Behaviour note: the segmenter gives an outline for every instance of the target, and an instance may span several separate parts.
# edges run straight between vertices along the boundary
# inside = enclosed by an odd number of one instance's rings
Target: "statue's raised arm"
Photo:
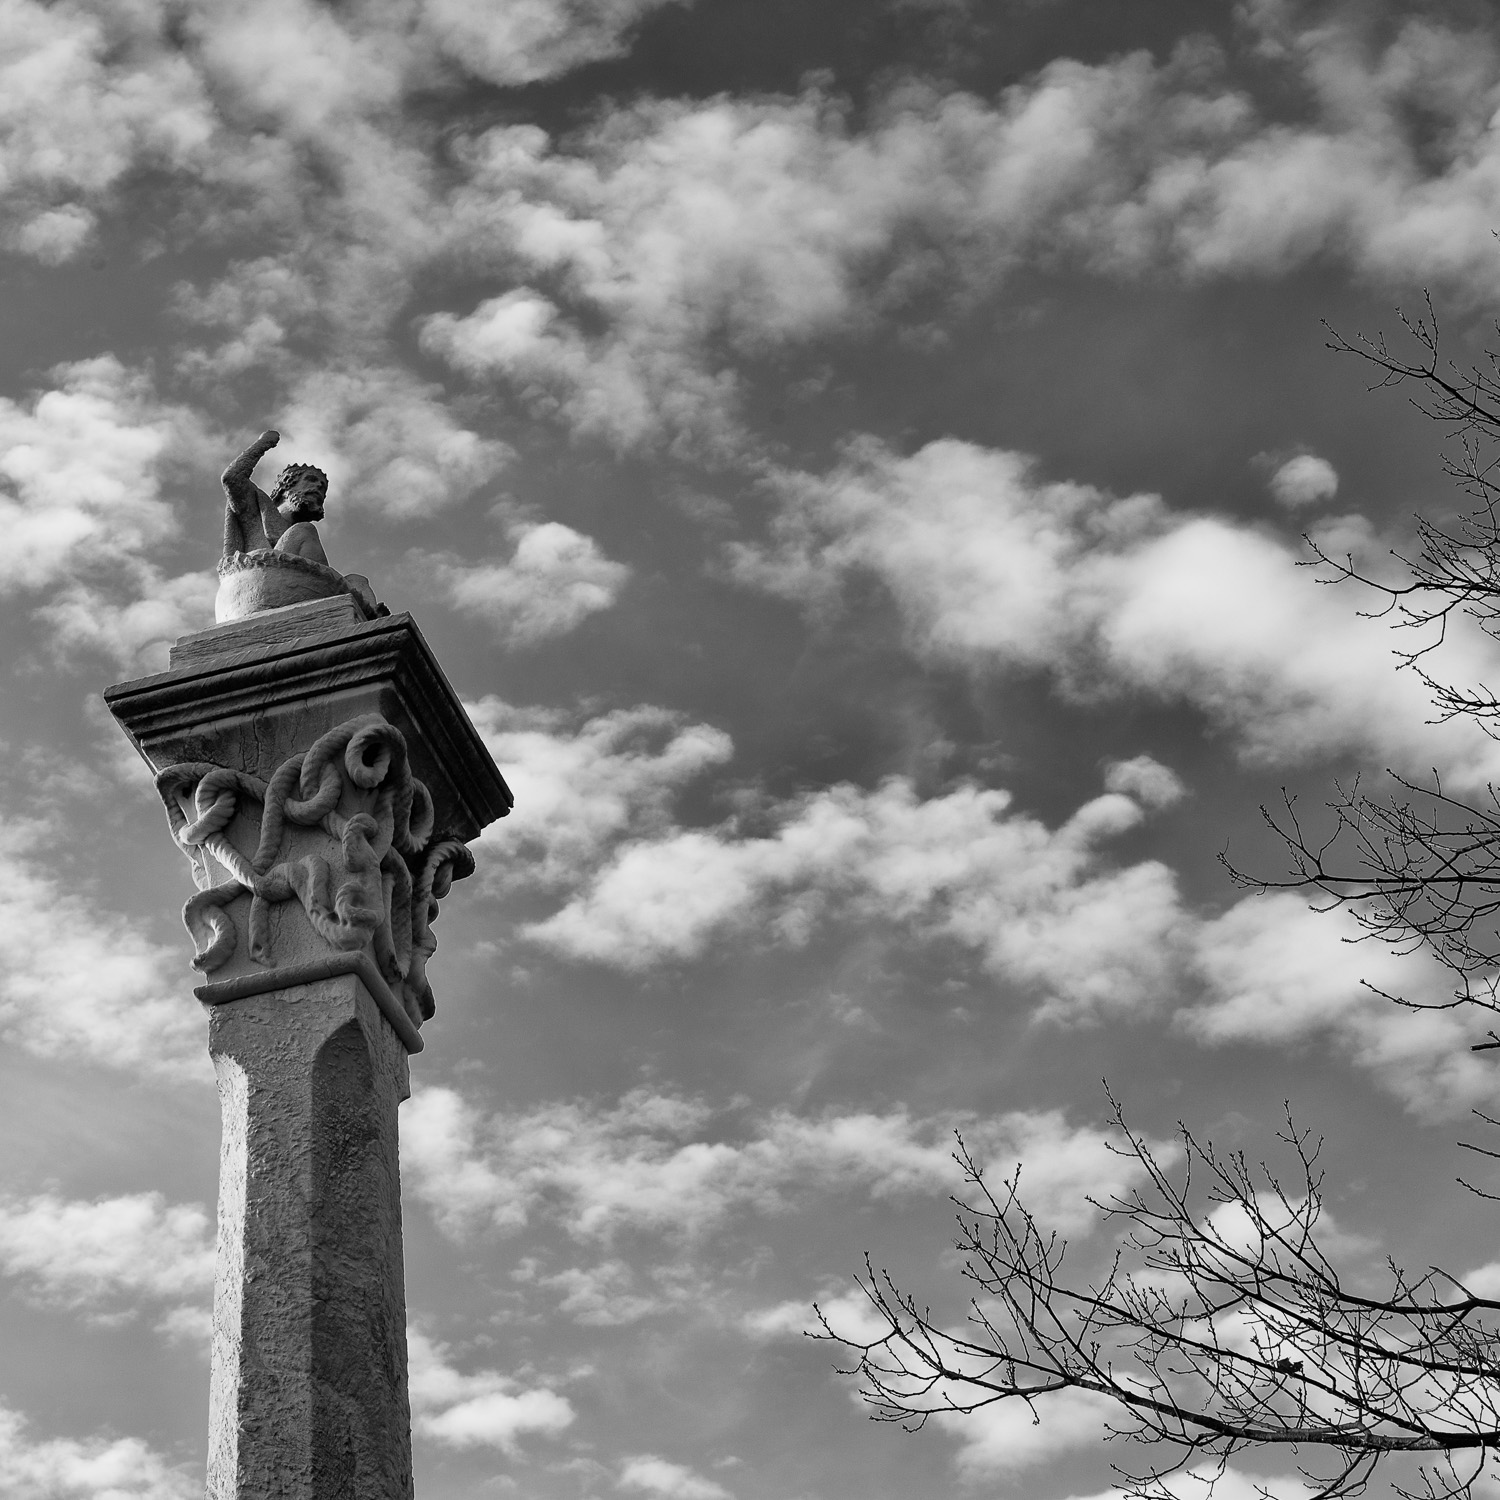
[[[251,476],[261,457],[280,442],[280,432],[268,429],[230,463],[221,476],[226,502],[224,522],[223,556],[226,560],[235,554],[267,549],[274,545],[275,537],[271,534],[268,522],[275,512],[271,499],[254,482]]]

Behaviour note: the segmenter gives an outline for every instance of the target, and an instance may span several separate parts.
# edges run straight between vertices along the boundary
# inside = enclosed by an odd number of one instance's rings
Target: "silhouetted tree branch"
[[[1368,795],[1359,780],[1337,789],[1331,826],[1307,829],[1291,796],[1263,816],[1290,852],[1288,876],[1272,881],[1230,867],[1237,880],[1251,887],[1313,890],[1352,913],[1368,935],[1409,951],[1424,947],[1452,972],[1456,984],[1449,1004],[1474,1003],[1497,1009],[1500,956],[1500,796],[1493,785],[1456,795],[1436,771],[1423,782],[1392,772],[1393,793],[1379,797]],[[1330,570],[1324,582],[1355,582],[1374,592],[1379,605],[1365,612],[1415,632],[1411,649],[1398,651],[1398,669],[1415,671],[1432,695],[1436,720],[1468,719],[1493,737],[1500,734],[1500,700],[1484,683],[1473,687],[1444,682],[1431,670],[1432,654],[1448,637],[1459,615],[1475,621],[1482,632],[1500,639],[1500,353],[1487,353],[1484,364],[1463,368],[1443,357],[1439,325],[1429,302],[1420,318],[1402,318],[1416,352],[1409,360],[1394,353],[1383,337],[1353,341],[1331,332],[1330,349],[1359,356],[1380,372],[1375,386],[1413,386],[1413,404],[1446,429],[1445,468],[1476,505],[1449,528],[1418,517],[1414,552],[1392,554],[1404,567],[1405,579],[1395,583],[1370,575],[1349,556],[1336,560],[1311,541],[1316,563]]]
[[[1297,1164],[1295,1185],[1181,1132],[1179,1164],[1171,1169],[1115,1110],[1122,1154],[1137,1164],[1144,1186],[1096,1206],[1122,1230],[1121,1244],[1103,1277],[1084,1286],[1063,1275],[1068,1243],[1039,1225],[1021,1199],[1019,1172],[994,1189],[960,1138],[956,1158],[973,1192],[957,1203],[962,1272],[974,1288],[966,1326],[944,1325],[867,1259],[862,1287],[883,1331],[867,1343],[836,1331],[819,1309],[823,1337],[845,1346],[874,1418],[920,1428],[934,1413],[968,1413],[1008,1400],[1036,1408],[1051,1393],[1072,1389],[1099,1395],[1113,1412],[1108,1431],[1166,1451],[1168,1461],[1119,1473],[1130,1495],[1167,1497],[1170,1476],[1207,1465],[1205,1485],[1242,1449],[1270,1444],[1292,1447],[1316,1500],[1360,1494],[1380,1458],[1397,1452],[1434,1457],[1405,1496],[1467,1497],[1500,1433],[1500,1302],[1472,1294],[1456,1278],[1436,1269],[1415,1280],[1388,1262],[1388,1285],[1376,1296],[1349,1287],[1316,1241],[1322,1208],[1316,1148],[1288,1122],[1283,1134]]]

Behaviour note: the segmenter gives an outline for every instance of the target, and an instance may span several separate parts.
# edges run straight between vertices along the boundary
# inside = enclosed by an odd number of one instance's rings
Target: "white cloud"
[[[1148,808],[1163,808],[1172,806],[1186,795],[1186,789],[1176,773],[1144,753],[1126,760],[1109,762],[1105,768],[1104,784],[1106,791],[1132,796]]]
[[[0,16],[0,199],[6,210],[5,246],[53,265],[74,257],[90,239],[98,214],[111,206],[129,171],[144,164],[165,171],[193,172],[216,126],[203,81],[180,50],[160,45],[150,7],[50,5],[30,0],[4,0]]]
[[[774,485],[782,508],[772,550],[739,549],[735,559],[741,578],[824,609],[849,573],[873,575],[890,591],[917,654],[978,669],[1012,667],[1046,671],[1074,697],[1130,692],[1191,703],[1232,736],[1246,760],[1284,765],[1311,756],[1353,752],[1419,771],[1438,763],[1455,781],[1478,783],[1500,770],[1494,742],[1473,722],[1430,725],[1430,696],[1414,673],[1395,671],[1394,648],[1413,641],[1393,637],[1386,623],[1358,618],[1350,599],[1318,585],[1286,543],[1211,515],[1170,512],[1156,496],[1113,497],[1083,484],[1043,481],[1025,456],[943,439],[902,458],[871,440],[854,445],[845,464],[825,477],[785,474]],[[1436,669],[1467,682],[1485,680],[1496,668],[1493,642],[1455,624]]]
[[[563,906],[524,932],[567,956],[630,967],[695,959],[731,935],[796,946],[826,923],[854,923],[967,946],[994,975],[1035,992],[1038,1018],[1071,1024],[1177,1006],[1177,1025],[1207,1045],[1330,1041],[1421,1115],[1449,1115],[1482,1097],[1488,1074],[1469,1052],[1465,1021],[1448,1012],[1400,1010],[1372,994],[1360,981],[1429,1005],[1447,998],[1446,976],[1434,962],[1375,943],[1351,944],[1348,916],[1317,914],[1295,893],[1245,899],[1220,916],[1202,917],[1181,902],[1171,870],[1153,860],[1114,869],[1105,858],[1110,840],[1140,825],[1146,808],[1170,806],[1185,790],[1174,773],[1146,755],[1106,765],[1107,794],[1086,804],[1056,830],[1013,810],[1006,793],[967,786],[922,801],[901,778],[870,791],[843,785],[761,809],[755,832],[734,819],[706,828],[684,829],[672,817],[672,799],[690,780],[729,758],[733,746],[720,732],[656,709],[623,710],[582,722],[555,712],[515,709],[490,698],[470,710],[518,793],[518,812],[491,837],[499,857],[485,860],[486,879],[495,889],[561,889]],[[497,1193],[478,1156],[463,1165],[481,1199]]]
[[[150,941],[127,918],[100,906],[91,889],[72,889],[42,870],[36,855],[50,831],[12,821],[0,835],[0,1033],[33,1054],[74,1059],[159,1077],[200,1079],[209,1076],[202,1011],[190,994],[193,980],[185,945],[177,952]]]
[[[424,345],[472,375],[493,374],[577,429],[628,447],[684,438],[715,452],[735,443],[740,366],[766,350],[864,328],[932,289],[961,299],[989,292],[1018,264],[1064,264],[1115,277],[1278,275],[1317,259],[1336,258],[1371,280],[1414,289],[1432,283],[1465,300],[1486,301],[1500,288],[1489,233],[1500,214],[1500,58],[1491,35],[1410,19],[1379,50],[1352,21],[1281,28],[1269,8],[1246,7],[1242,45],[1260,71],[1309,103],[1295,125],[1260,109],[1211,41],[1187,40],[1162,62],[1139,50],[1092,65],[1061,57],[991,99],[902,82],[873,103],[864,130],[851,129],[848,110],[815,87],[798,96],[637,101],[557,146],[534,127],[499,126],[472,143],[456,216],[505,274],[509,288],[463,313],[440,311],[425,322]]]
[[[625,1459],[622,1465],[617,1483],[619,1490],[646,1495],[652,1500],[733,1500],[732,1492],[687,1467],[653,1455],[639,1455]]]
[[[939,144],[901,122],[866,139],[849,138],[838,108],[811,92],[800,99],[645,101],[613,113],[564,153],[531,127],[507,127],[488,132],[471,149],[465,213],[551,289],[528,285],[485,300],[467,315],[435,314],[424,326],[423,344],[470,374],[501,373],[544,409],[558,410],[576,428],[629,447],[687,433],[716,449],[733,439],[737,380],[730,358],[709,351],[719,339],[743,355],[812,337],[857,316],[860,263],[883,254],[901,217],[930,204]]]
[[[320,140],[365,115],[378,115],[399,101],[403,88],[401,59],[392,35],[351,25],[336,13],[306,0],[254,0],[253,4],[201,9],[189,22],[200,68],[228,98],[226,113],[238,123],[275,127],[287,137]]]
[[[502,470],[514,454],[507,444],[480,435],[457,422],[439,387],[425,384],[399,368],[362,362],[356,368],[318,368],[298,378],[285,407],[282,451],[319,464],[329,475],[332,513],[342,505],[398,519],[417,520],[472,493]]]
[[[175,471],[201,456],[206,440],[200,421],[189,409],[160,400],[147,376],[107,355],[57,366],[50,373],[52,386],[21,402],[0,398],[0,529],[7,541],[0,553],[0,592],[40,595],[35,614],[45,627],[45,649],[55,659],[85,652],[105,657],[124,671],[165,667],[166,646],[179,635],[211,624],[215,580],[210,567],[172,578],[164,574],[156,558],[180,528],[164,490]]]
[[[835,1335],[859,1343],[873,1343],[889,1331],[889,1325],[876,1311],[864,1292],[856,1288],[832,1297],[819,1299],[818,1308]],[[795,1327],[799,1333],[811,1326],[811,1308],[806,1304],[784,1304],[779,1308],[770,1310],[761,1321],[761,1326],[770,1331],[790,1332]],[[793,1307],[800,1307],[800,1313],[793,1313]]]
[[[24,404],[0,397],[0,528],[7,540],[0,557],[0,590],[40,589],[90,565],[108,567],[120,559],[129,560],[165,541],[177,528],[170,508],[160,495],[161,469],[189,421],[183,412],[157,401],[147,380],[109,355],[58,366],[50,372],[54,385]]]
[[[819,922],[839,919],[897,924],[926,939],[955,941],[979,952],[993,973],[1042,988],[1052,1015],[1078,1018],[1147,1008],[1169,985],[1180,912],[1173,875],[1156,861],[1111,871],[1103,855],[1109,840],[1141,823],[1140,804],[1116,792],[1092,800],[1055,831],[1012,810],[1009,793],[968,786],[922,801],[904,778],[892,778],[871,792],[842,784],[777,808],[775,832],[747,837],[732,823],[626,843],[561,911],[525,929],[527,936],[570,956],[632,968],[699,957],[720,936],[754,931],[791,945],[805,941]]]
[[[22,1281],[32,1296],[43,1303],[115,1316],[130,1315],[141,1300],[178,1304],[165,1314],[171,1332],[188,1322],[201,1323],[204,1310],[199,1304],[213,1283],[214,1233],[209,1215],[197,1204],[169,1205],[160,1193],[141,1193],[89,1201],[68,1201],[46,1193],[26,1199],[0,1198],[0,1270]]]
[[[629,1325],[702,1292],[700,1287],[688,1285],[679,1268],[653,1267],[653,1277],[660,1289],[644,1293],[638,1289],[636,1273],[624,1260],[608,1259],[590,1267],[575,1266],[536,1279],[539,1284],[562,1294],[557,1310],[583,1326],[606,1327]]]
[[[415,1432],[443,1445],[454,1448],[495,1447],[512,1457],[518,1456],[521,1439],[530,1436],[556,1437],[572,1425],[577,1415],[568,1399],[546,1386],[523,1386],[519,1381],[490,1370],[464,1375],[449,1362],[450,1349],[416,1330],[408,1330],[409,1387]]]
[[[621,838],[647,836],[671,829],[670,802],[682,787],[706,771],[729,760],[734,750],[729,736],[712,726],[692,723],[671,710],[649,706],[615,710],[582,721],[562,711],[517,708],[489,696],[466,707],[517,796],[516,810],[481,840],[481,876],[488,884],[571,884],[584,878]]]
[[[422,0],[420,11],[423,25],[438,42],[446,57],[472,75],[501,85],[519,84],[556,76],[589,62],[625,53],[630,35],[641,19],[669,4],[691,4],[693,0],[521,0],[498,9],[484,0]]]
[[[1370,991],[1361,981],[1419,1004],[1440,1005],[1451,998],[1452,976],[1426,955],[1405,956],[1380,941],[1355,942],[1360,930],[1348,912],[1315,912],[1293,893],[1249,897],[1195,929],[1193,963],[1206,982],[1205,995],[1178,1014],[1178,1024],[1208,1045],[1244,1042],[1272,1045],[1296,1044],[1314,1036],[1328,1036],[1416,1112],[1434,1118],[1457,1116],[1492,1096],[1493,1069],[1469,1051],[1473,1023],[1451,1010],[1405,1011]]]
[[[1282,506],[1293,510],[1317,505],[1333,499],[1338,491],[1338,477],[1334,468],[1327,460],[1312,454],[1300,454],[1281,463],[1270,476],[1269,485],[1274,499]]]
[[[1213,1500],[1266,1500],[1267,1493],[1293,1500],[1299,1495],[1311,1496],[1315,1487],[1296,1475],[1255,1475],[1228,1466],[1221,1474],[1216,1465],[1191,1467],[1157,1481],[1162,1491],[1174,1500],[1206,1500],[1211,1482]],[[1118,1500],[1120,1492],[1116,1487],[1088,1497],[1073,1497],[1073,1500]]]
[[[0,1406],[0,1491],[10,1500],[190,1500],[202,1491],[202,1477],[190,1477],[138,1438],[34,1438],[28,1433],[26,1420],[16,1411]]]
[[[169,647],[181,636],[213,625],[217,577],[207,568],[174,577],[163,577],[158,569],[145,563],[124,570],[117,586],[99,586],[82,582],[69,583],[35,612],[47,628],[47,647],[54,655],[67,657],[86,650],[112,660],[124,672],[165,671]]]
[[[567,633],[591,615],[613,607],[630,574],[629,568],[606,557],[593,539],[557,522],[519,524],[510,529],[515,551],[508,563],[467,565],[438,560],[434,571],[456,607],[485,620],[508,645],[522,646]]]
[[[791,1299],[773,1305],[752,1310],[741,1315],[739,1326],[748,1337],[756,1340],[799,1339],[806,1333],[816,1331],[817,1323],[811,1300]],[[851,1325],[841,1317],[838,1328],[856,1338],[863,1336],[865,1324]],[[871,1337],[879,1337],[878,1330]]]
[[[952,1157],[954,1127],[997,1172],[1023,1159],[1027,1202],[1050,1221],[1074,1230],[1093,1222],[1087,1199],[1118,1191],[1133,1178],[1132,1166],[1111,1150],[1107,1132],[1069,1125],[1060,1111],[1015,1112],[986,1120],[959,1112],[920,1118],[903,1109],[803,1117],[782,1109],[734,1124],[700,1101],[639,1089],[607,1107],[575,1100],[486,1118],[453,1089],[427,1088],[414,1095],[402,1117],[403,1163],[416,1192],[446,1232],[457,1236],[483,1224],[512,1231],[539,1217],[557,1220],[579,1243],[608,1243],[627,1230],[691,1239],[711,1235],[743,1211],[779,1215],[834,1193],[855,1193],[876,1201],[953,1193],[964,1180]]]
[[[966,1415],[938,1411],[931,1420],[938,1428],[959,1441],[954,1463],[967,1481],[978,1482],[1028,1469],[1075,1448],[1099,1446],[1115,1407],[1104,1398],[1085,1391],[1065,1390],[1039,1399],[1033,1407],[1015,1399],[988,1406]]]

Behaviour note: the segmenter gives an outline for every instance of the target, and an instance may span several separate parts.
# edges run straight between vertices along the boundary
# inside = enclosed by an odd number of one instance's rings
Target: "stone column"
[[[369,619],[354,599],[342,598],[265,612],[179,641],[167,672],[109,689],[107,703],[154,771],[172,834],[190,861],[198,890],[183,910],[204,982],[194,991],[210,1011],[210,1047],[221,1093],[222,1141],[207,1495],[213,1500],[398,1500],[412,1495],[396,1107],[408,1094],[408,1054],[422,1049],[421,1027],[435,1009],[426,975],[439,899],[473,867],[465,843],[510,806],[510,793],[409,616]]]

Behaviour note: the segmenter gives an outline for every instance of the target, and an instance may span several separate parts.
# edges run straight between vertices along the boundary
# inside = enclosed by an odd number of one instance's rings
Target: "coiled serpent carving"
[[[225,907],[244,893],[252,896],[248,926],[249,956],[259,964],[271,964],[270,907],[296,897],[319,934],[336,950],[359,951],[371,945],[375,962],[416,1024],[431,1017],[434,1007],[425,967],[437,944],[430,927],[453,880],[473,873],[473,855],[459,839],[433,835],[434,809],[427,787],[411,773],[402,732],[377,714],[346,721],[282,763],[268,781],[207,762],[182,763],[162,771],[155,780],[175,839],[192,863],[199,890],[183,907],[183,920],[195,943],[194,968],[211,974],[230,960],[237,948],[237,930]],[[280,859],[289,825],[322,828],[341,844],[341,871],[317,854]],[[256,851],[248,859],[224,834],[246,800],[262,806]],[[372,810],[343,817],[337,811],[346,778],[357,787],[376,794]],[[213,886],[206,856],[212,854],[232,879]]]

